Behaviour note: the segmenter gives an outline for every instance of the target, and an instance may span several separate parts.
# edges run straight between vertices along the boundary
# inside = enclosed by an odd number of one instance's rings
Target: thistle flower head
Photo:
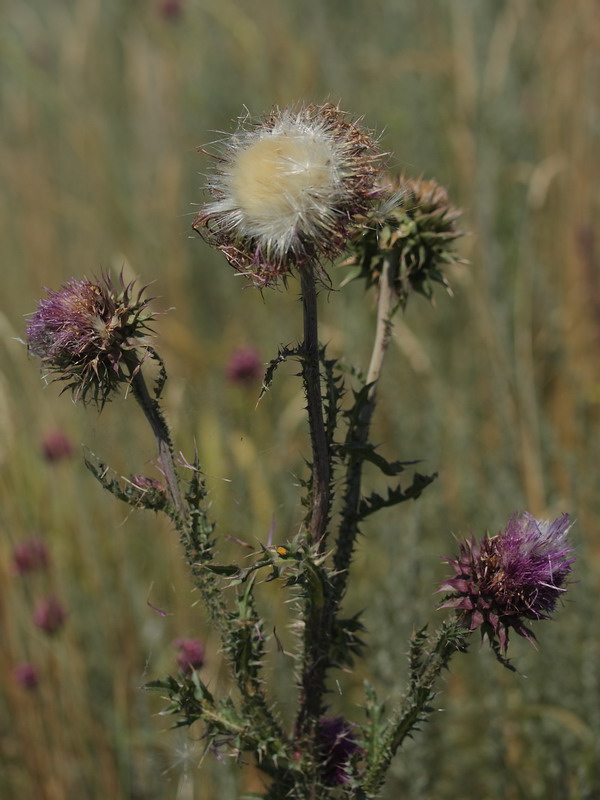
[[[479,628],[506,652],[510,628],[531,641],[535,640],[534,633],[525,626],[524,620],[549,619],[559,598],[566,591],[565,583],[574,559],[567,535],[572,523],[567,513],[552,522],[538,520],[527,513],[512,516],[505,530],[493,537],[486,534],[481,540],[472,539],[461,544],[458,558],[444,560],[454,569],[454,576],[443,583],[439,591],[451,593],[440,608],[448,607],[456,609],[471,630]]]
[[[254,347],[248,346],[237,349],[233,352],[227,365],[226,376],[232,383],[240,385],[250,385],[261,379],[263,374],[263,363],[259,351]]]
[[[41,359],[43,366],[53,378],[66,383],[65,389],[71,389],[74,400],[93,401],[100,409],[121,383],[128,382],[147,354],[146,336],[150,331],[149,322],[155,315],[147,310],[148,300],[142,297],[144,288],[134,295],[132,283],[126,285],[122,280],[116,288],[108,277],[95,282],[71,279],[57,291],[47,290],[47,299],[41,300],[36,311],[28,321],[27,334],[29,352]]]
[[[47,570],[49,564],[50,558],[48,549],[43,539],[37,535],[26,540],[19,542],[14,548],[12,555],[13,566],[14,572],[18,575],[23,575],[30,572]]]
[[[34,624],[48,635],[52,635],[58,632],[63,626],[68,616],[66,610],[58,599],[55,596],[51,595],[39,602],[34,611],[33,618]]]
[[[464,234],[456,224],[461,212],[450,203],[446,190],[432,180],[406,178],[402,175],[389,182],[381,192],[382,203],[356,229],[349,246],[353,254],[344,264],[358,267],[358,277],[365,278],[368,286],[377,285],[382,271],[384,260],[392,255],[396,257],[398,265],[393,285],[400,302],[405,305],[412,290],[431,298],[433,290],[432,283],[439,283],[451,291],[442,267],[460,260],[453,250],[453,243]]]
[[[31,662],[22,662],[15,667],[13,671],[13,677],[15,682],[24,689],[31,690],[35,689],[39,683],[39,673],[36,667]]]
[[[209,180],[207,188],[213,199],[201,209],[192,226],[214,246],[222,251],[231,265],[238,271],[247,275],[259,286],[267,285],[286,275],[294,268],[319,268],[320,259],[334,258],[345,246],[353,220],[368,209],[374,196],[379,155],[371,134],[363,129],[336,106],[325,104],[299,109],[274,109],[265,120],[254,123],[243,120],[236,132],[223,141],[216,171]]]
[[[199,640],[188,638],[178,638],[172,643],[178,652],[176,660],[179,668],[184,675],[189,675],[194,669],[198,669],[203,666],[205,659],[205,650],[203,645]]]
[[[362,753],[362,749],[357,743],[353,731],[355,726],[342,717],[331,718],[323,717],[319,720],[318,729],[318,738],[319,746],[322,757],[322,763],[325,783],[330,786],[348,783],[348,777],[347,768],[350,758],[357,753]]]
[[[41,445],[44,458],[50,463],[57,462],[72,456],[75,450],[72,440],[62,430],[50,430],[43,436]]]

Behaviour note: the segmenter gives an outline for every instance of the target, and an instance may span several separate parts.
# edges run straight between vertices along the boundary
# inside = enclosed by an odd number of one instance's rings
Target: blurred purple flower
[[[60,601],[54,596],[50,595],[38,603],[33,614],[33,620],[35,625],[41,630],[50,635],[57,633],[63,626],[67,618],[67,613]]]
[[[481,629],[506,652],[510,627],[533,643],[536,635],[524,625],[523,620],[549,619],[559,598],[566,590],[564,584],[573,564],[572,549],[567,537],[571,524],[569,514],[564,514],[552,522],[538,520],[528,513],[512,516],[505,530],[492,538],[487,534],[480,540],[472,539],[461,544],[457,559],[444,559],[454,570],[454,576],[443,582],[439,591],[451,593],[439,608],[454,608],[463,617],[470,630]]]
[[[37,570],[44,570],[48,567],[49,561],[49,554],[48,549],[42,537],[36,536],[18,543],[14,548],[12,555],[13,567],[15,573],[20,575]]]
[[[53,430],[44,434],[42,441],[42,452],[46,460],[50,462],[55,462],[72,456],[75,448],[70,438],[63,432],[59,430]]]
[[[318,741],[322,759],[322,764],[325,783],[332,786],[347,783],[349,779],[346,768],[351,757],[355,754],[363,752],[361,747],[357,744],[353,733],[354,725],[341,717],[331,718],[323,717],[319,720]]]
[[[205,658],[205,652],[203,644],[199,640],[188,638],[179,638],[173,641],[173,646],[179,651],[176,659],[179,668],[184,675],[189,675],[193,669],[198,669],[203,666]]]
[[[12,674],[15,682],[23,688],[30,690],[34,689],[38,686],[39,680],[39,674],[37,669],[31,662],[24,662],[17,665],[14,669]]]
[[[263,365],[259,351],[255,348],[251,346],[246,346],[238,349],[232,354],[228,364],[226,373],[228,378],[231,382],[243,385],[248,385],[256,382],[262,378],[263,372]]]
[[[183,14],[183,0],[159,0],[158,5],[158,13],[164,18],[168,20],[176,20]]]

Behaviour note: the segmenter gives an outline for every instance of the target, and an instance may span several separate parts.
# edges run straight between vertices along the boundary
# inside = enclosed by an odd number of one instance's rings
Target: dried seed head
[[[116,288],[107,276],[100,281],[70,280],[57,291],[47,290],[48,298],[41,301],[27,324],[28,351],[41,359],[43,366],[54,379],[66,382],[65,390],[71,389],[74,400],[93,401],[100,409],[121,383],[129,381],[148,353],[147,335],[151,332],[149,324],[154,315],[147,310],[148,300],[142,298],[144,288],[134,296],[132,283],[125,285],[123,281]]]
[[[462,261],[453,250],[455,240],[464,235],[456,224],[461,212],[450,203],[446,190],[433,180],[411,179],[401,176],[389,181],[381,193],[382,203],[356,229],[349,245],[353,255],[344,264],[358,267],[357,277],[365,278],[368,286],[378,284],[385,259],[394,256],[397,263],[394,287],[399,300],[404,306],[412,290],[431,298],[433,291],[432,283],[438,282],[451,291],[443,269],[445,265]]]
[[[506,652],[510,628],[531,641],[536,640],[533,632],[525,627],[523,620],[549,619],[559,598],[566,590],[564,585],[574,559],[567,537],[571,524],[568,514],[564,514],[553,522],[540,521],[526,513],[511,518],[505,530],[493,537],[486,535],[479,541],[474,538],[461,544],[458,558],[445,560],[454,570],[454,576],[443,583],[439,591],[451,593],[439,608],[455,608],[472,631],[479,628]]]
[[[274,110],[264,121],[254,123],[242,120],[237,132],[223,141],[217,167],[207,186],[213,200],[202,208],[193,225],[212,245],[221,250],[235,270],[247,275],[259,286],[269,285],[296,267],[319,268],[320,259],[331,259],[341,252],[347,241],[349,228],[356,216],[366,212],[374,198],[378,159],[382,158],[371,135],[334,105],[326,104],[299,109]]]

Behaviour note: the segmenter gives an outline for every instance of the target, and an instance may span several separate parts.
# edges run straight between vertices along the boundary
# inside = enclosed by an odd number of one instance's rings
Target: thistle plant
[[[310,449],[300,489],[305,516],[288,541],[261,543],[257,552],[239,563],[219,561],[219,530],[210,516],[199,450],[177,456],[160,400],[168,373],[151,340],[153,319],[143,292],[121,282],[73,279],[42,301],[26,327],[30,353],[41,359],[44,374],[70,388],[74,399],[102,406],[120,390],[136,399],[156,440],[161,481],[139,474],[123,479],[91,453],[85,463],[104,488],[128,505],[165,514],[177,531],[204,614],[219,633],[232,681],[229,693],[215,695],[202,677],[202,666],[210,656],[198,640],[175,639],[179,671],[146,686],[161,693],[177,726],[201,725],[208,748],[253,759],[266,778],[263,797],[270,800],[340,798],[370,800],[379,797],[393,756],[431,711],[440,676],[456,653],[465,653],[476,630],[488,640],[500,664],[512,668],[507,656],[510,630],[533,641],[530,624],[549,618],[566,590],[573,560],[568,539],[569,516],[548,523],[523,512],[512,517],[503,532],[462,543],[457,557],[446,560],[454,572],[440,587],[446,616],[433,632],[421,623],[408,645],[409,679],[397,707],[388,712],[367,681],[362,719],[354,722],[332,714],[328,692],[334,680],[345,680],[340,673],[365,655],[362,616],[348,616],[344,603],[351,586],[353,555],[363,522],[383,509],[418,499],[436,477],[413,470],[415,462],[387,461],[372,442],[370,429],[394,320],[418,292],[430,298],[435,282],[449,289],[448,265],[459,259],[453,247],[460,235],[459,215],[443,189],[431,180],[385,177],[385,159],[373,134],[332,104],[274,111],[262,120],[241,119],[237,130],[218,144],[207,199],[194,221],[193,228],[256,287],[300,285],[303,331],[299,345],[281,347],[266,368],[262,392],[268,391],[282,362],[296,361],[305,395]],[[329,265],[337,258],[378,297],[372,354],[364,379],[360,365],[348,371],[319,341],[317,296],[330,288]],[[297,644],[294,654],[295,713],[287,717],[268,677],[270,629],[258,595],[263,582],[274,582],[291,611]],[[391,482],[384,495],[367,489],[363,473],[368,462]]]

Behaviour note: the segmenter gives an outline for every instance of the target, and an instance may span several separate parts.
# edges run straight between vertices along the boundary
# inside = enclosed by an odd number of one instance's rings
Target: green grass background
[[[184,0],[180,17],[168,20],[151,0],[0,0],[0,82],[0,798],[30,800],[230,800],[259,787],[253,771],[207,757],[198,733],[169,732],[157,699],[139,690],[140,684],[174,669],[174,637],[201,636],[210,653],[203,673],[213,689],[227,688],[216,640],[204,624],[172,531],[150,512],[131,513],[97,486],[78,458],[53,465],[44,462],[39,445],[46,430],[59,428],[106,459],[121,473],[152,472],[153,444],[132,401],[118,399],[99,416],[45,386],[19,339],[44,287],[111,268],[152,282],[160,317],[158,346],[169,367],[167,410],[178,443],[188,455],[197,441],[222,536],[265,540],[274,519],[277,541],[293,536],[302,515],[294,483],[309,449],[294,367],[283,368],[271,393],[255,409],[256,393],[228,385],[224,369],[234,348],[254,343],[267,360],[301,333],[295,281],[288,292],[243,290],[243,281],[190,230],[209,162],[196,148],[212,141],[247,107],[254,115],[287,103],[335,100],[380,132],[394,170],[438,179],[465,213],[463,254],[471,265],[453,270],[454,299],[437,292],[435,307],[416,297],[396,327],[374,432],[386,457],[422,460],[441,476],[417,503],[380,514],[360,541],[348,610],[366,609],[369,649],[366,665],[340,679],[331,708],[358,720],[363,676],[392,697],[401,691],[407,638],[412,628],[436,616],[433,589],[445,571],[439,559],[456,548],[452,535],[498,530],[515,509],[548,518],[567,510],[575,517],[576,581],[556,622],[539,625],[540,651],[515,641],[514,658],[525,678],[504,672],[485,648],[460,659],[444,682],[438,712],[396,760],[384,797],[425,800],[594,800],[600,796],[599,444],[600,390],[600,198],[600,19],[596,0]],[[374,328],[373,298],[356,284],[321,298],[322,339],[351,362],[366,366]],[[11,571],[11,547],[34,531],[44,535],[52,552],[51,572],[18,579]],[[71,614],[63,631],[51,640],[32,627],[31,612],[36,599],[53,589]],[[40,688],[30,693],[15,685],[11,670],[26,658],[41,668]],[[289,693],[286,657],[274,655],[271,684],[284,697]],[[262,596],[266,608],[277,601],[271,588]],[[342,281],[342,270],[332,270],[334,287]],[[284,630],[283,610],[273,620]]]

